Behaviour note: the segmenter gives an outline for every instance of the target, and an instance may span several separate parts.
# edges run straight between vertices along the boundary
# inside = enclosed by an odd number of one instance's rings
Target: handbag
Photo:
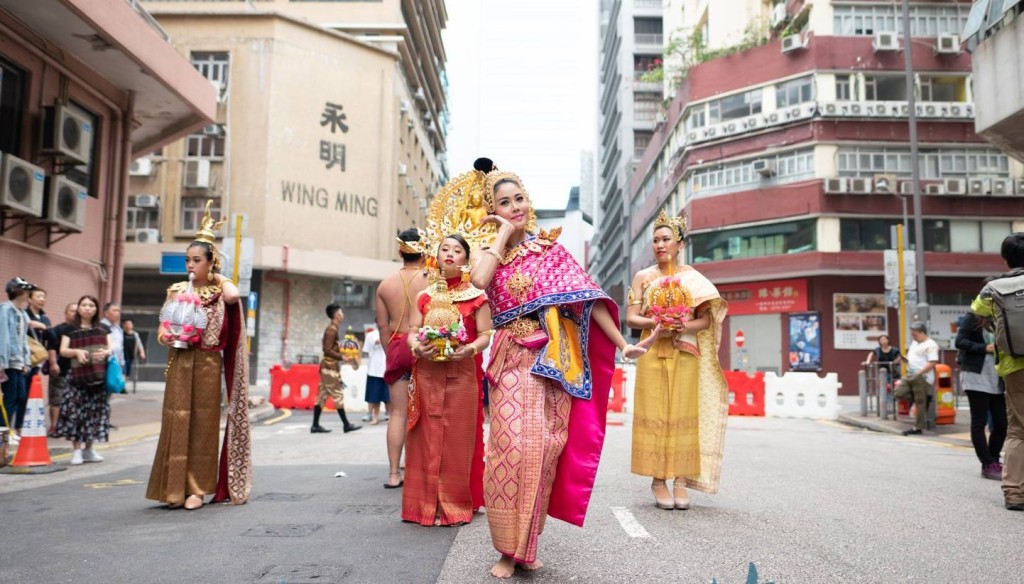
[[[30,353],[30,366],[35,367],[47,361],[48,359],[48,350],[34,337],[30,335],[27,338],[27,342]]]
[[[112,394],[123,393],[125,388],[125,382],[122,370],[119,363],[115,357],[108,360],[106,374],[106,388],[107,392]]]

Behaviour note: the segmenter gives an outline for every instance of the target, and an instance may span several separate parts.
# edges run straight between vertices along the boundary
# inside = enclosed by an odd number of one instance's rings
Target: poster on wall
[[[804,312],[802,313],[790,313],[789,318],[789,369],[793,371],[820,371],[822,366],[821,355],[820,312]]]
[[[877,346],[877,337],[888,332],[885,294],[855,294],[835,293],[833,297],[834,349],[858,349],[869,350]]]

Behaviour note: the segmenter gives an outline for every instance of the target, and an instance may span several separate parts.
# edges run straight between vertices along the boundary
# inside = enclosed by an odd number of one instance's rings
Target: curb
[[[273,405],[268,402],[265,402],[259,406],[253,407],[250,408],[249,416],[249,420],[251,424],[259,423],[276,415],[277,410]]]
[[[902,429],[895,428],[883,422],[874,420],[870,418],[853,415],[840,415],[836,421],[849,426],[873,431],[882,433],[886,433],[902,437]],[[950,438],[930,431],[923,433],[916,438],[944,444],[973,449],[972,443],[968,440],[957,438]]]

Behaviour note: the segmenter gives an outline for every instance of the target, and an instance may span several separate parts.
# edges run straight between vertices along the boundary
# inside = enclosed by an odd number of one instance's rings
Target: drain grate
[[[290,502],[307,500],[312,497],[312,493],[266,493],[255,498],[254,501],[267,502]]]
[[[349,565],[285,564],[268,566],[257,579],[253,580],[253,584],[336,584],[341,582],[350,569]]]
[[[324,525],[316,524],[290,524],[268,525],[261,524],[254,527],[245,532],[242,536],[253,537],[306,537],[321,529]]]
[[[335,508],[332,512],[335,514],[360,515],[390,515],[398,512],[402,508],[398,505],[389,505],[383,504],[381,505],[345,505]]]

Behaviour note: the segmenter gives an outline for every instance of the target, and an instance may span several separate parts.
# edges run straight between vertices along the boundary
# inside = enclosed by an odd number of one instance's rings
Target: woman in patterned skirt
[[[110,407],[105,384],[107,361],[111,354],[109,328],[100,323],[97,316],[99,304],[97,298],[86,295],[78,301],[73,330],[61,338],[60,356],[72,359],[72,369],[63,396],[55,435],[72,441],[74,448],[70,465],[80,465],[86,462],[101,462],[104,458],[94,450],[94,442],[107,442],[110,417]]]

